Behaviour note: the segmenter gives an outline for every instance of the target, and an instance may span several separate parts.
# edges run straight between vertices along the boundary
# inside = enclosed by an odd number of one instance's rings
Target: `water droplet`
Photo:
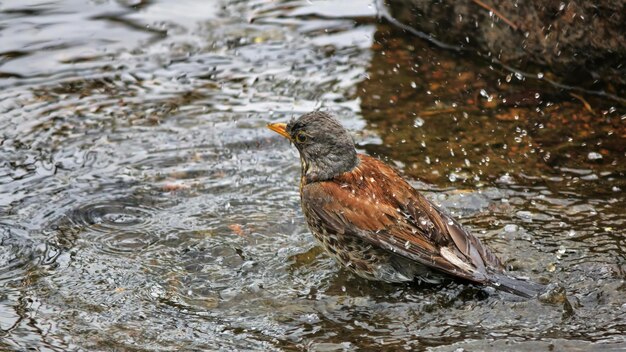
[[[504,231],[508,233],[516,232],[518,230],[518,226],[515,224],[508,224],[504,227]]]
[[[601,154],[596,152],[590,152],[587,157],[588,157],[589,160],[599,160],[603,158]]]
[[[411,87],[415,89],[416,87],[417,89],[417,84],[415,82],[411,82],[410,85]]]
[[[514,183],[514,179],[508,174],[510,173],[505,173],[505,174],[499,177],[498,182],[500,182],[506,184],[512,184]]]
[[[424,125],[425,121],[425,120],[420,117],[418,117],[414,119],[413,126],[416,128],[422,127]]]
[[[544,77],[544,74],[540,72],[537,74],[537,76],[540,80],[541,79]]]

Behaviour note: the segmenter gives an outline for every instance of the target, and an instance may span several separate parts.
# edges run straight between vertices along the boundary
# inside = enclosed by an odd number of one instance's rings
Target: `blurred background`
[[[449,3],[393,0],[386,4],[360,1],[193,0],[171,1],[55,0],[0,1],[0,349],[48,351],[308,350],[315,351],[383,350],[448,351],[477,350],[561,351],[614,351],[626,349],[626,195],[626,96],[624,92],[624,5],[587,6],[583,1],[539,5],[473,1]],[[560,282],[568,291],[568,301],[522,301],[465,284],[427,285],[390,285],[368,282],[347,273],[322,253],[306,227],[300,208],[298,189],[300,169],[297,153],[284,139],[264,128],[267,122],[283,121],[317,108],[332,110],[352,133],[361,152],[376,156],[399,168],[419,190],[446,209],[497,252],[514,273],[541,282]]]

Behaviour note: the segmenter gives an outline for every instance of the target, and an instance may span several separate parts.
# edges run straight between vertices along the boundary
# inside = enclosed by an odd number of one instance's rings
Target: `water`
[[[609,100],[590,100],[591,113],[579,99],[529,80],[506,80],[508,73],[390,33],[388,26],[376,24],[373,7],[366,1],[340,3],[269,1],[30,1],[0,3],[0,326],[0,350],[345,350],[362,349],[457,350],[548,350],[618,350],[626,347],[625,248],[624,108]],[[342,270],[320,250],[305,226],[298,199],[299,162],[294,148],[264,127],[267,122],[283,120],[322,106],[335,111],[354,134],[361,151],[378,156],[397,166],[428,196],[445,207],[489,244],[516,272],[542,282],[560,282],[566,288],[573,311],[561,302],[521,301],[454,282],[444,286],[392,285],[366,282]]]

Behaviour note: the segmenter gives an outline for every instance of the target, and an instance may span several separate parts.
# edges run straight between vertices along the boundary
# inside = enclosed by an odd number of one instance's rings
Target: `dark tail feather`
[[[489,285],[499,290],[514,294],[522,297],[531,298],[536,297],[540,294],[546,292],[547,286],[527,280],[506,275],[502,273],[491,273],[489,281],[490,281]]]

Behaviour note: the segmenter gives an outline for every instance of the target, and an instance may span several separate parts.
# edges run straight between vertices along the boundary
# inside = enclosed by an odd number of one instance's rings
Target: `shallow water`
[[[587,98],[589,103],[530,78],[519,77],[495,67],[390,33],[390,28],[375,21],[375,9],[368,2],[242,1],[32,1],[2,2],[0,14],[0,350],[74,350],[444,350],[620,350],[626,348],[626,284],[625,109],[612,100]],[[518,273],[541,282],[559,282],[567,289],[570,305],[517,299],[455,282],[443,286],[391,285],[366,282],[345,272],[320,251],[305,225],[298,201],[299,164],[295,149],[263,127],[269,121],[284,120],[319,107],[334,110],[356,138],[360,151],[376,155],[401,168],[417,187],[446,208],[489,244]]]

